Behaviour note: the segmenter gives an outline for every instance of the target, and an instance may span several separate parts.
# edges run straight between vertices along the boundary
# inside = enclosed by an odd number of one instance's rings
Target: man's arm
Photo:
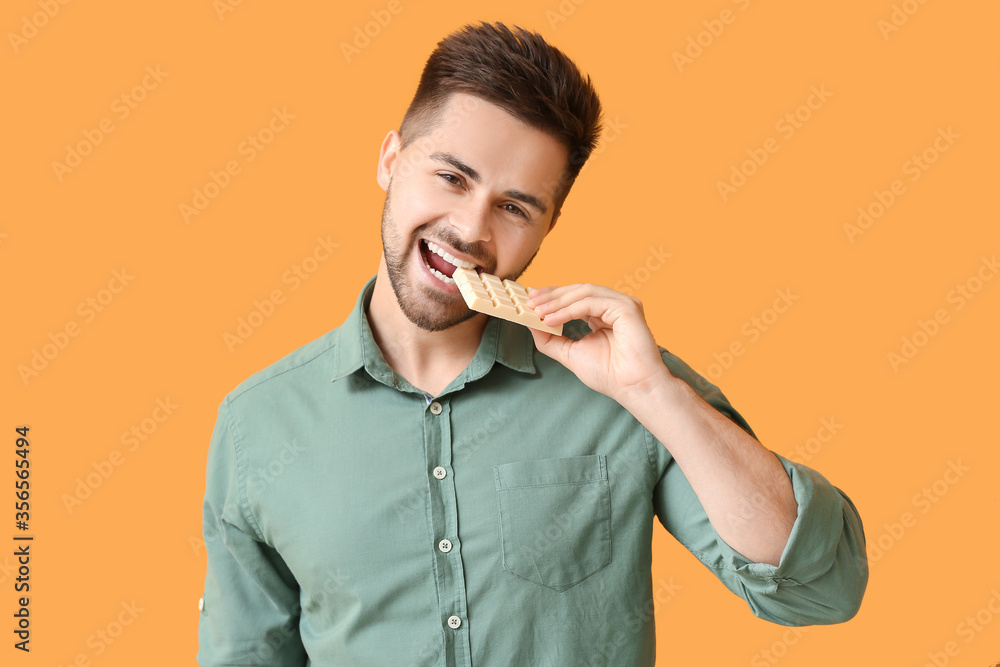
[[[241,469],[243,462],[238,454],[239,443],[228,398],[221,405],[208,452],[206,493],[203,508],[203,529],[208,561],[201,613],[199,619],[199,647],[196,661],[203,667],[218,667],[235,665],[281,667],[306,665],[306,654],[299,635],[299,586],[278,552],[262,540],[257,523],[247,504]]]
[[[860,516],[850,499],[815,470],[775,454],[790,482],[797,505],[796,518],[778,564],[755,562],[735,550],[718,535],[684,474],[667,449],[649,434],[650,453],[659,482],[653,492],[654,508],[661,523],[732,591],[744,599],[758,617],[784,625],[828,624],[846,621],[855,615],[861,603],[868,579],[864,532]],[[753,432],[746,420],[736,411],[718,388],[700,376],[678,357],[661,348],[661,355],[671,374],[691,386],[708,405],[752,437]],[[760,498],[744,498],[739,513],[728,517],[729,521],[751,525],[758,518]]]
[[[664,364],[645,319],[640,301],[602,286],[576,285],[530,291],[529,303],[552,325],[582,318],[594,332],[577,341],[531,330],[538,349],[569,367],[586,385],[612,398],[628,409],[665,449],[670,457],[670,483],[677,488],[688,488],[709,526],[703,526],[729,555],[733,570],[765,594],[773,593],[782,578],[789,588],[806,584],[795,577],[815,580],[829,572],[816,599],[801,599],[790,607],[802,606],[799,614],[769,619],[794,624],[807,617],[812,623],[845,620],[855,613],[867,581],[863,532],[854,506],[816,472],[781,459],[703,399],[690,384],[673,375]],[[661,521],[683,542],[696,534],[683,528],[684,523],[661,515]],[[802,535],[822,535],[822,552],[800,545]],[[803,616],[807,608],[819,609],[834,606],[843,609]],[[729,580],[726,585],[741,594],[740,586]]]
[[[700,397],[691,386],[671,374],[661,363],[658,371],[648,384],[634,387],[620,403],[669,451],[691,486],[719,537],[750,561],[778,565],[797,515],[797,505],[788,474],[773,453]]]
[[[798,516],[778,566],[751,561],[725,543],[715,532],[694,493],[677,464],[669,462],[654,492],[654,507],[661,524],[732,591],[746,601],[755,615],[770,622],[793,626],[840,623],[849,620],[857,613],[867,585],[868,575],[863,528],[857,510],[849,498],[814,470],[780,457],[792,480],[799,506]],[[751,509],[744,514],[752,521]]]

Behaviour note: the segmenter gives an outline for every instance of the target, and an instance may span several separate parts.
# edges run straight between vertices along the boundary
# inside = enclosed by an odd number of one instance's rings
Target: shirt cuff
[[[774,454],[781,462],[790,478],[797,507],[797,516],[777,566],[771,564],[751,561],[720,539],[725,567],[740,577],[744,585],[751,591],[765,595],[772,594],[783,584],[805,584],[818,578],[830,570],[837,556],[837,546],[844,529],[844,496],[818,472],[804,465],[790,461],[778,454]]]

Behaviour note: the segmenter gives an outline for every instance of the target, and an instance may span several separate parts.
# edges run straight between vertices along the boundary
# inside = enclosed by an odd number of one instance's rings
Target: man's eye
[[[459,185],[461,184],[461,180],[453,174],[447,173],[443,173],[438,175],[440,176],[450,183]]]
[[[506,210],[522,217],[527,218],[527,215],[517,206],[509,203],[504,205],[505,210]]]

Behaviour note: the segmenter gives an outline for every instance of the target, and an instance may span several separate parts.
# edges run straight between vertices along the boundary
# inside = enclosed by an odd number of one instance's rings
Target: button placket
[[[433,571],[440,594],[438,600],[440,617],[456,634],[446,633],[444,649],[447,664],[471,667],[471,652],[468,633],[463,631],[468,606],[458,527],[457,501],[452,454],[451,408],[450,395],[427,403],[422,400],[426,463],[431,475],[426,478],[430,495],[430,508],[428,532],[434,554]]]

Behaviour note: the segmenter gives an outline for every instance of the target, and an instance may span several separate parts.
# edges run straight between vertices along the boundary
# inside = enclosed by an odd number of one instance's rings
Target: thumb
[[[548,356],[563,364],[568,355],[569,346],[574,342],[569,338],[548,333],[529,327],[532,336],[536,346],[539,351]]]

